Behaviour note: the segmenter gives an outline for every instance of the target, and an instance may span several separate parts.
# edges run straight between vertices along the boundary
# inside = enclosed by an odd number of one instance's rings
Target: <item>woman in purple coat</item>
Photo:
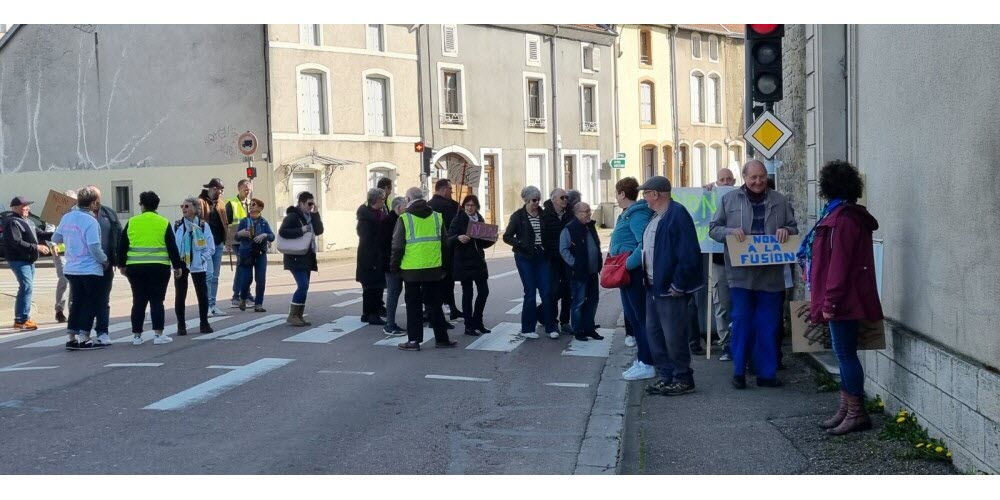
[[[878,222],[864,207],[856,203],[863,190],[863,182],[856,168],[847,162],[836,160],[825,165],[820,172],[820,193],[828,202],[815,226],[804,239],[799,254],[811,300],[810,321],[814,323],[829,323],[833,348],[839,363],[841,378],[840,402],[836,415],[820,424],[832,436],[871,428],[871,421],[864,407],[864,372],[857,353],[859,324],[862,320],[875,321],[884,319],[876,284],[872,235],[878,228]]]

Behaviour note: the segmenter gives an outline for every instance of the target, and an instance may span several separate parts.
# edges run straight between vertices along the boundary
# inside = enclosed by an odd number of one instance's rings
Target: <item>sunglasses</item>
[[[307,205],[308,206],[312,207],[316,205],[315,204],[314,202],[308,202]]]
[[[563,200],[567,200],[568,198],[568,196],[564,195],[562,196],[560,196],[559,199]]]
[[[527,200],[531,203],[537,203],[541,200],[536,198],[537,199],[533,199]]]

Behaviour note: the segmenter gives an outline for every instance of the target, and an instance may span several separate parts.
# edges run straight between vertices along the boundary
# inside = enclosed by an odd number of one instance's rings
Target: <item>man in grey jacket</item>
[[[726,247],[725,264],[732,302],[732,327],[731,352],[733,363],[733,385],[738,389],[746,388],[745,373],[747,355],[751,352],[758,387],[777,387],[781,384],[776,377],[777,363],[776,340],[782,317],[785,286],[784,265],[733,267]],[[732,235],[742,242],[748,235],[775,235],[781,244],[791,235],[799,234],[793,208],[784,195],[768,188],[766,168],[761,161],[752,160],[743,166],[744,185],[722,197],[715,219],[710,223],[710,237],[725,244],[727,236]]]

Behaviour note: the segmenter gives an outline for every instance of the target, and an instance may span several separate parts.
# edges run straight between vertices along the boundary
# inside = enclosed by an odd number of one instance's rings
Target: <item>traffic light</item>
[[[257,175],[257,171],[256,167],[251,166],[247,166],[249,167],[246,167],[246,177],[251,180],[253,180]]]
[[[750,95],[754,101],[762,103],[772,103],[782,100],[783,96],[782,75],[782,39],[784,35],[784,24],[747,24],[746,29],[747,73],[747,84],[751,89]]]
[[[422,169],[424,174],[430,175],[431,171],[431,167],[432,161],[434,154],[434,150],[430,148],[424,148],[422,151]]]

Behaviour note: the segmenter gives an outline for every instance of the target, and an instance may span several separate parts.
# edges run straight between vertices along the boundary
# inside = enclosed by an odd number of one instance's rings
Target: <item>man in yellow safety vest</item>
[[[447,324],[443,315],[441,299],[442,295],[441,282],[445,274],[443,263],[447,229],[444,225],[442,216],[429,206],[421,189],[413,186],[406,191],[407,208],[396,224],[391,245],[390,271],[400,274],[405,284],[405,301],[407,309],[408,341],[398,345],[399,349],[418,351],[423,340],[422,316],[424,307],[435,334],[435,347],[443,348],[456,347],[457,341],[450,340],[447,331]]]

